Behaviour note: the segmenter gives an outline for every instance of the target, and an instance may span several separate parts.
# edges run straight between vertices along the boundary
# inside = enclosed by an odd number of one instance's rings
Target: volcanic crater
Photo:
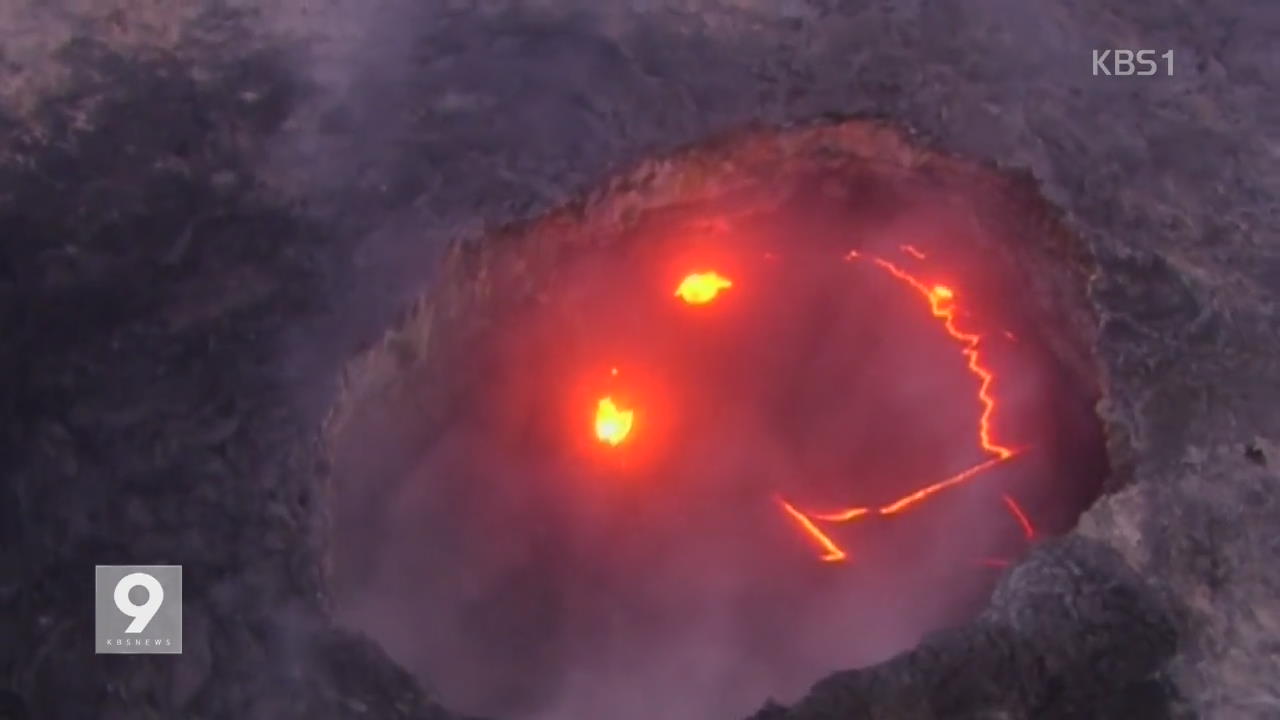
[[[1086,294],[1090,261],[1029,180],[927,149],[876,122],[848,120],[739,133],[642,164],[569,207],[453,249],[440,276],[385,341],[355,359],[325,431],[333,467],[332,586],[340,620],[371,635],[451,708],[502,718],[607,717],[628,692],[657,717],[733,717],[759,707],[762,692],[790,700],[831,669],[874,664],[981,613],[998,579],[1034,544],[1067,531],[1109,481],[1108,436],[1094,409],[1101,395],[1093,316]]]

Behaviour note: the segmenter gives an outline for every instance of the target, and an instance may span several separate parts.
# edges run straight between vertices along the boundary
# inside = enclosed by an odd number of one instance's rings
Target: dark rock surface
[[[1143,713],[1249,718],[1280,714],[1279,526],[1280,363],[1277,69],[1280,8],[1265,0],[1201,3],[1014,2],[635,2],[625,7],[475,1],[414,10],[388,3],[294,7],[257,15],[177,3],[117,13],[69,2],[4,10],[0,129],[0,458],[0,711],[13,718],[449,717],[374,648],[324,619],[324,473],[316,437],[345,359],[391,324],[395,311],[423,288],[442,246],[554,206],[635,161],[744,124],[783,122],[828,113],[877,115],[916,132],[925,144],[1033,175],[1098,258],[1092,294],[1103,324],[1098,350],[1107,368],[1104,414],[1114,434],[1115,491],[1089,512],[1075,535],[1045,546],[1005,577],[987,615],[883,666],[830,676],[793,708],[768,707],[757,717],[1141,717]],[[92,564],[181,562],[186,568],[186,651],[180,658],[92,656]],[[1093,78],[1089,50],[1102,47],[1174,48],[1174,77]]]

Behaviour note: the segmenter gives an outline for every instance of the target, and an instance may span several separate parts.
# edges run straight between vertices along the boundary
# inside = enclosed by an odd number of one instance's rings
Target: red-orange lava
[[[820,551],[820,560],[838,563],[850,559],[850,553],[821,528],[820,523],[838,524],[875,516],[893,516],[912,509],[933,496],[966,483],[1016,456],[1018,451],[994,437],[993,420],[998,408],[994,392],[995,374],[984,362],[981,353],[982,335],[959,327],[958,292],[949,284],[930,281],[885,258],[852,251],[845,256],[846,261],[865,260],[917,292],[949,337],[955,341],[970,373],[976,380],[975,400],[980,411],[976,424],[975,449],[984,459],[887,503],[874,506],[853,506],[822,512],[801,510],[782,496],[775,498],[783,511]],[[618,406],[611,396],[598,400],[594,427],[597,440],[611,446],[620,445],[631,432],[635,412]],[[713,302],[720,292],[733,286],[732,281],[716,271],[700,271],[687,274],[673,294],[690,305],[701,305]],[[1011,496],[1004,494],[1002,498],[1006,507],[1018,524],[1026,540],[1034,540],[1036,532],[1027,515]],[[911,244],[898,248],[907,256],[917,261],[927,260],[926,254]],[[990,566],[1003,566],[1008,560],[984,557],[979,563]],[[611,368],[611,375],[617,377],[617,368]]]
[[[840,523],[875,514],[885,516],[905,512],[933,495],[962,484],[1016,455],[1017,451],[993,438],[992,421],[998,403],[993,393],[994,373],[983,364],[979,350],[982,339],[980,335],[963,330],[957,324],[956,292],[947,284],[929,283],[888,260],[852,251],[845,256],[847,261],[868,260],[918,292],[928,304],[931,314],[940,321],[947,334],[959,344],[970,372],[978,381],[976,399],[981,409],[977,425],[977,446],[987,459],[879,507],[856,506],[825,513],[803,512],[784,502],[784,507],[803,531],[824,550],[821,560],[836,561],[848,558],[848,553],[817,525],[818,521]],[[1026,538],[1031,541],[1035,531],[1026,515],[1007,494],[1004,501],[1022,528]],[[918,260],[926,260],[926,254],[912,246],[904,244],[901,251]]]
[[[721,291],[733,287],[733,282],[724,276],[713,271],[691,273],[684,277],[673,294],[691,305],[702,305],[710,303],[718,296]]]
[[[1035,539],[1036,532],[1033,526],[1025,512],[1009,494],[1003,494],[1002,499],[1010,512],[1017,521],[1023,532],[1025,539],[1029,541]]]
[[[848,557],[846,552],[838,546],[835,542],[819,529],[810,517],[785,500],[778,497],[779,503],[785,512],[791,516],[799,526],[803,528],[822,550],[821,560],[829,562],[838,562],[844,560]]]
[[[626,439],[632,428],[634,420],[634,410],[620,408],[611,397],[603,397],[598,401],[594,426],[597,439],[601,442],[611,446],[618,446]]]

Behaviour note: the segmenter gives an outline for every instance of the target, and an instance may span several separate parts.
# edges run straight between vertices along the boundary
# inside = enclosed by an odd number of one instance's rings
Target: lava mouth
[[[939,320],[942,328],[957,343],[976,382],[975,403],[980,409],[975,423],[976,447],[989,458],[945,478],[921,487],[879,507],[853,506],[830,512],[803,512],[778,495],[778,504],[821,549],[821,559],[830,562],[846,561],[850,555],[820,528],[821,523],[846,523],[860,518],[903,513],[937,494],[971,480],[1017,455],[1018,451],[996,441],[993,436],[993,418],[998,404],[992,387],[996,379],[994,371],[984,365],[979,349],[983,342],[982,335],[961,330],[957,324],[960,312],[954,290],[945,284],[929,284],[897,263],[880,257],[865,256],[854,249],[844,256],[847,261],[866,259],[917,291],[926,302],[932,316]],[[688,274],[673,294],[691,305],[704,305],[713,301],[721,290],[732,287],[732,281],[713,271]],[[631,425],[632,413],[619,414],[609,397],[601,400],[596,423],[597,436],[603,442],[615,447],[624,439]],[[1006,493],[1001,496],[1009,511],[1023,529],[1028,542],[1035,538],[1035,529],[1025,512],[1010,494]],[[912,245],[902,245],[899,249],[915,261],[927,261],[927,255]],[[983,562],[1003,567],[1008,560],[984,558]],[[771,261],[777,260],[777,253],[767,253],[764,257]],[[1013,338],[1012,332],[1004,331],[1005,338]],[[615,378],[618,371],[615,367],[611,373]]]
[[[1037,541],[1069,529],[1106,476],[1105,444],[1092,407],[1098,394],[1069,295],[1044,261],[1026,262],[1046,225],[1041,207],[989,201],[986,189],[961,179],[945,187],[856,163],[845,168],[807,168],[766,188],[656,205],[604,230],[589,218],[557,215],[478,259],[462,258],[451,296],[465,311],[437,307],[429,360],[400,381],[373,420],[350,421],[334,467],[348,493],[336,512],[338,601],[344,620],[370,633],[457,708],[506,718],[617,717],[620,692],[672,696],[669,717],[747,714],[765,693],[792,697],[829,670],[879,661],[916,643],[922,634],[969,619],[983,606],[999,573]]]

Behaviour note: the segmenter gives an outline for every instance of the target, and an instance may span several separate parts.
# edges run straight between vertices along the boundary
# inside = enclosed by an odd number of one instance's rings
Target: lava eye
[[[634,420],[634,410],[619,407],[612,397],[603,397],[598,401],[595,422],[595,431],[597,439],[603,443],[612,446],[620,445],[630,434]]]
[[[714,271],[695,272],[685,276],[676,289],[674,295],[690,305],[705,305],[715,300],[721,291],[732,287],[733,283],[730,279]]]

